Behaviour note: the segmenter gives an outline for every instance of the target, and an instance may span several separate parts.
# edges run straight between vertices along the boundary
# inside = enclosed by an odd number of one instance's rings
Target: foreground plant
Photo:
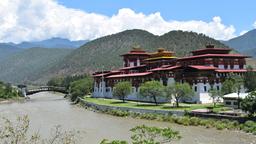
[[[80,132],[70,131],[63,131],[60,126],[56,126],[54,130],[51,133],[51,134],[50,138],[46,139],[42,139],[39,133],[35,133],[29,134],[28,133],[30,122],[28,116],[24,116],[22,117],[18,117],[16,121],[17,122],[13,122],[8,119],[4,118],[3,117],[4,122],[2,124],[1,122],[0,133],[0,143],[3,144],[76,144],[77,140],[77,134]]]
[[[179,140],[181,137],[178,131],[175,131],[170,128],[165,128],[151,127],[143,125],[132,128],[130,131],[134,134],[131,136],[132,144],[169,144],[173,141],[175,140]],[[127,143],[129,142],[116,140],[112,141],[104,140],[100,143],[103,144],[129,144]]]

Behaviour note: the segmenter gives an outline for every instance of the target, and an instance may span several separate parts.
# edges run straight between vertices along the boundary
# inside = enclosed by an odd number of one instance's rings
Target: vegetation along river
[[[42,136],[45,137],[49,135],[49,131],[56,125],[61,125],[63,129],[70,130],[77,130],[82,131],[81,136],[81,144],[97,144],[104,138],[112,140],[115,139],[125,140],[129,140],[131,134],[128,130],[136,126],[144,124],[149,126],[170,127],[180,132],[182,136],[182,139],[173,143],[180,144],[256,144],[256,137],[252,135],[241,132],[224,130],[220,131],[213,129],[206,129],[201,127],[183,126],[162,122],[150,121],[137,119],[116,117],[108,115],[93,112],[77,106],[72,104],[66,99],[64,99],[62,94],[46,92],[43,92],[32,95],[30,100],[20,103],[0,104],[0,117],[6,117],[12,119],[22,115],[28,115],[30,119],[31,127],[31,131],[39,131]]]

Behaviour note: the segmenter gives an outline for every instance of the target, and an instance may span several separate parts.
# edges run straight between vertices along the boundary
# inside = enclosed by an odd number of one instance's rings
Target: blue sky
[[[92,40],[104,36],[130,29],[142,29],[157,35],[161,35],[170,31],[175,30],[191,31],[204,34],[218,40],[228,40],[238,36],[256,27],[256,14],[255,10],[256,4],[255,0],[193,0],[4,0],[0,0],[0,42],[12,42],[19,43],[25,41],[37,41],[57,37],[66,38],[72,40]]]
[[[234,25],[236,29],[236,34],[238,34],[244,30],[249,30],[253,29],[253,24],[256,19],[256,0],[194,0],[104,0],[58,0],[59,3],[71,8],[81,9],[88,12],[93,12],[102,14],[110,16],[117,13],[119,9],[124,8],[130,8],[137,12],[143,12],[144,14],[148,14],[156,12],[160,12],[162,17],[166,20],[179,20],[183,21],[190,20],[198,20],[209,21],[215,16],[220,16],[224,24],[229,25]]]

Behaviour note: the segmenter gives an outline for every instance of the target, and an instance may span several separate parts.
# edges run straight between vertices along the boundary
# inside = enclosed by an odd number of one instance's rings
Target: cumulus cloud
[[[256,20],[253,25],[256,30]]]
[[[192,20],[188,21],[167,20],[163,19],[160,13],[158,12],[147,15],[136,12],[128,8],[121,9],[111,17],[95,13],[89,13],[81,10],[69,8],[59,4],[56,0],[0,0],[0,42],[16,42],[35,40],[41,40],[53,37],[58,37],[67,38],[73,40],[88,39],[88,40],[130,29],[143,29],[157,35],[161,35],[172,30],[177,30],[192,31],[205,34],[216,39],[225,40],[235,37],[235,28],[231,25],[228,26],[222,23],[221,18],[217,16],[213,18],[210,22]]]

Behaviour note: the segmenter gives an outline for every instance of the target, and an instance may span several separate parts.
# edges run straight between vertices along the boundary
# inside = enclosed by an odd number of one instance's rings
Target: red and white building
[[[185,82],[189,83],[196,94],[193,98],[184,100],[187,101],[197,103],[208,103],[212,102],[208,92],[211,87],[221,90],[222,83],[229,75],[233,74],[242,75],[248,71],[245,68],[247,56],[239,54],[232,54],[230,48],[216,48],[212,45],[207,45],[206,48],[192,51],[192,56],[179,58],[175,57],[174,52],[167,51],[160,47],[156,53],[148,53],[140,48],[136,48],[125,54],[121,55],[123,58],[123,67],[114,71],[110,71],[96,72],[93,74],[94,78],[94,88],[93,97],[113,98],[112,91],[115,84],[122,81],[130,81],[133,87],[131,93],[127,99],[145,101],[152,101],[149,99],[140,97],[138,94],[140,85],[146,81],[157,80],[166,86],[175,82]],[[163,101],[165,100],[159,97],[159,101]]]

